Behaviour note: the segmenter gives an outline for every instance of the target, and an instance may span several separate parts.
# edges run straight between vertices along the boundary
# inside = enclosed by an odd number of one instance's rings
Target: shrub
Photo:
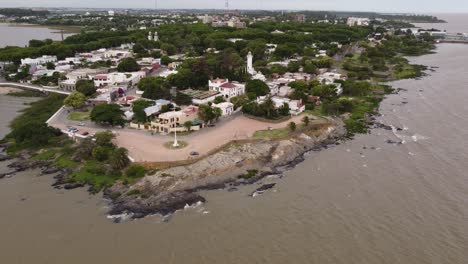
[[[144,177],[147,171],[147,169],[143,166],[139,164],[133,164],[129,166],[125,173],[127,177],[132,178],[140,178]]]

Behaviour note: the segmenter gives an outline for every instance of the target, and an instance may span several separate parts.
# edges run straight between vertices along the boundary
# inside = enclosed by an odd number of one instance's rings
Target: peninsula
[[[409,63],[405,56],[416,56],[430,53],[438,39],[452,36],[432,30],[412,30],[400,19],[350,16],[327,19],[308,13],[273,13],[268,15],[245,12],[221,15],[176,13],[157,18],[142,15],[147,23],[139,28],[101,28],[69,37],[59,43],[49,40],[31,40],[28,47],[8,47],[0,49],[0,67],[7,82],[0,83],[0,87],[17,86],[43,98],[34,103],[12,122],[12,132],[3,139],[0,146],[8,153],[0,156],[1,160],[11,159],[10,172],[0,174],[0,179],[29,168],[41,168],[43,174],[55,174],[54,188],[70,189],[87,186],[92,193],[102,192],[111,202],[110,214],[138,218],[151,214],[167,215],[188,205],[206,201],[197,192],[206,189],[221,189],[236,190],[236,186],[257,182],[267,176],[281,174],[284,170],[302,160],[305,153],[327,147],[358,133],[366,133],[371,126],[384,126],[374,123],[379,104],[388,93],[396,92],[384,82],[400,79],[422,77],[427,67]],[[108,12],[102,16],[118,21],[128,16]],[[272,184],[265,184],[256,191],[261,192],[271,188]]]

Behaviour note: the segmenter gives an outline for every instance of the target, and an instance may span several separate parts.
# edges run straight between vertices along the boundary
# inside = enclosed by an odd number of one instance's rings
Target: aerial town
[[[117,139],[118,144],[128,149],[132,160],[141,161],[171,161],[187,159],[206,154],[232,140],[252,137],[256,131],[285,127],[292,123],[300,123],[304,117],[319,120],[322,113],[316,109],[339,107],[329,103],[332,97],[343,109],[351,98],[343,93],[343,85],[354,86],[353,80],[366,79],[351,71],[346,60],[362,52],[364,48],[347,45],[346,36],[330,37],[330,41],[316,41],[302,44],[300,49],[289,42],[287,37],[306,38],[317,34],[300,25],[310,25],[316,28],[347,29],[351,33],[367,38],[369,45],[378,45],[388,36],[395,34],[411,34],[417,38],[425,34],[446,40],[461,39],[467,35],[450,35],[444,32],[413,30],[403,28],[399,25],[386,24],[385,19],[362,17],[309,18],[306,14],[296,13],[280,16],[284,21],[278,23],[278,17],[248,14],[242,15],[237,11],[224,14],[166,15],[158,14],[151,20],[142,18],[132,30],[126,28],[126,32],[137,32],[138,37],[127,37],[134,41],[117,40],[118,45],[113,44],[91,50],[87,47],[71,56],[72,51],[54,55],[46,53],[36,57],[16,58],[0,62],[7,80],[49,91],[59,91],[68,96],[63,107],[47,122],[51,126],[58,128],[74,139],[92,137],[98,130],[119,127]],[[179,40],[168,35],[168,30],[177,30],[187,26],[194,31],[206,31],[227,39],[212,40],[212,44],[200,44],[200,39],[189,39],[190,44],[186,45],[174,42]],[[113,10],[103,14],[89,14],[62,15],[46,19],[35,17],[21,17],[9,18],[21,21],[47,21],[68,17],[77,24],[104,18],[111,21],[120,17]],[[29,45],[39,47],[53,43],[31,40]],[[285,31],[290,23],[304,32]],[[109,114],[105,111],[119,111],[122,115],[103,117]],[[261,28],[263,36],[253,38],[252,35]],[[375,71],[373,75],[388,78],[388,74]],[[312,87],[312,92],[301,92],[303,86]],[[177,139],[177,134],[186,140],[182,146]],[[384,30],[368,32],[368,27],[379,28]],[[110,28],[107,34],[117,33],[118,28]],[[211,65],[213,60],[221,60],[219,65]],[[116,107],[106,109],[101,105],[111,105]],[[169,146],[172,152],[158,147]],[[158,27],[164,32],[161,37]],[[198,38],[191,34],[185,37]],[[226,69],[218,70],[220,66]]]
[[[395,90],[388,83],[395,80],[418,78],[426,74],[427,67],[411,63],[406,56],[417,56],[431,53],[439,42],[467,42],[467,34],[417,28],[411,22],[443,22],[431,16],[397,15],[370,13],[255,11],[213,11],[206,10],[157,12],[145,10],[54,10],[0,9],[3,21],[59,27],[62,37],[69,30],[80,30],[60,40],[44,39],[31,39],[26,47],[8,46],[0,49],[0,86],[21,91],[11,91],[11,96],[26,96],[43,98],[29,106],[12,124],[12,131],[0,142],[10,156],[20,157],[15,170],[42,167],[44,173],[60,172],[53,187],[71,189],[86,186],[94,193],[104,190],[115,206],[113,210],[116,214],[144,210],[134,217],[141,217],[154,212],[171,212],[204,199],[188,190],[204,185],[222,186],[226,183],[247,184],[276,172],[276,168],[295,164],[306,152],[364,133],[375,127],[393,129],[377,122],[375,117],[381,101]]]

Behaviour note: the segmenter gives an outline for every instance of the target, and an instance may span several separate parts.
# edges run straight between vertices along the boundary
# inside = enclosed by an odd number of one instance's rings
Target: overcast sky
[[[231,9],[274,9],[331,10],[368,11],[391,12],[422,13],[441,13],[452,12],[459,13],[468,12],[468,0],[230,0],[230,5]],[[0,0],[0,7],[80,7],[103,8],[154,8],[155,4],[155,0],[52,0]],[[225,0],[156,0],[159,8],[208,8],[223,9]]]

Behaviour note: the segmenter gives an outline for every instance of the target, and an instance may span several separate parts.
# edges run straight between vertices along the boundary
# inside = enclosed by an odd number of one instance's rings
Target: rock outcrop
[[[341,120],[331,120],[328,125],[321,127],[320,131],[308,132],[297,134],[289,138],[278,140],[267,140],[249,142],[241,144],[235,144],[226,149],[205,158],[191,165],[175,167],[163,170],[142,179],[132,186],[115,185],[106,192],[106,196],[113,199],[111,214],[119,215],[124,214],[131,214],[135,218],[157,213],[164,215],[171,213],[193,203],[204,201],[204,198],[195,193],[200,190],[230,188],[237,185],[253,183],[268,175],[280,173],[285,169],[302,161],[304,153],[313,150],[318,150],[329,144],[335,143],[346,135],[346,130]],[[249,171],[256,171],[255,175],[249,173],[249,178],[239,176]]]

